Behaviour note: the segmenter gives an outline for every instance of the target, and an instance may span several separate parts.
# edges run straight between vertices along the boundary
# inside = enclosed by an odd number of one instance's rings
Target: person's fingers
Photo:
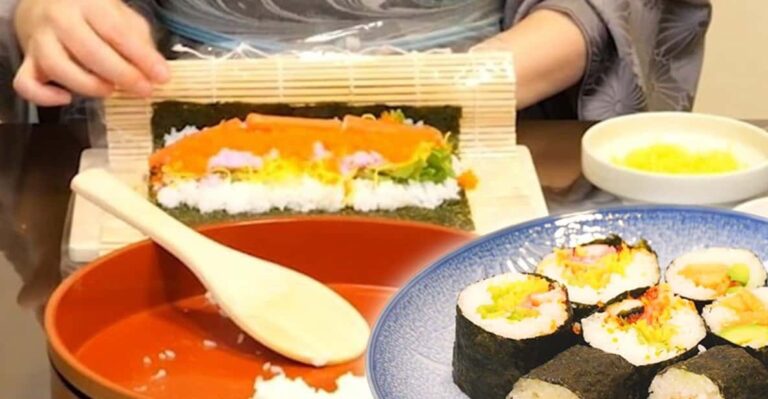
[[[35,62],[32,57],[27,56],[18,70],[13,83],[13,87],[19,95],[27,100],[40,106],[60,106],[69,104],[72,100],[71,94],[67,91],[47,83],[48,79],[36,69]]]
[[[170,77],[164,57],[155,49],[152,39],[150,26],[143,17],[127,7],[113,8],[109,10],[104,10],[94,7],[86,10],[86,19],[96,33],[108,43],[123,57],[138,68],[145,76],[158,83],[164,83]],[[127,32],[120,27],[131,26],[131,32]]]
[[[110,82],[124,90],[143,96],[149,96],[153,89],[151,84],[145,76],[135,67],[123,58],[86,23],[65,23],[58,19],[54,24],[54,28],[59,38],[66,49],[78,63],[84,66],[101,78]],[[127,35],[132,34],[127,31]]]
[[[85,96],[96,97],[104,97],[112,93],[113,89],[112,85],[87,71],[73,61],[62,45],[53,34],[48,35],[42,34],[36,39],[34,45],[34,50],[36,54],[45,54],[38,62],[38,66],[45,76],[72,91]]]

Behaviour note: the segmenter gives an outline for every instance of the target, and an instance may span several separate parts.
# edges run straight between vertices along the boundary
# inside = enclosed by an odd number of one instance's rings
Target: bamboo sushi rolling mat
[[[110,170],[141,193],[147,195],[147,159],[153,149],[151,130],[152,103],[169,100],[204,103],[226,102],[312,104],[326,102],[343,102],[352,105],[386,104],[419,106],[436,105],[460,106],[462,110],[459,150],[461,156],[478,176],[481,184],[467,195],[478,234],[485,234],[506,226],[548,214],[529,151],[516,145],[516,113],[515,80],[512,56],[507,53],[472,53],[468,54],[414,53],[405,55],[325,57],[283,56],[255,59],[185,60],[171,61],[173,81],[157,88],[151,99],[141,99],[119,92],[105,100],[103,118],[107,128],[107,159]],[[94,251],[76,251],[81,259],[104,254],[144,238],[139,232],[90,206],[79,197],[75,203],[70,241],[70,253],[74,241],[93,234],[79,231],[87,218],[98,220],[98,248]]]

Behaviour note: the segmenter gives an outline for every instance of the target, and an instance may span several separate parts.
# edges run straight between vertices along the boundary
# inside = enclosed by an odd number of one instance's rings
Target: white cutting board
[[[530,152],[525,146],[517,146],[514,153],[474,159],[470,158],[464,160],[482,179],[476,190],[467,194],[473,207],[473,218],[479,234],[485,234],[511,225],[549,215]],[[89,262],[116,249],[144,239],[143,235],[129,226],[109,215],[82,198],[76,196],[72,210],[68,249],[69,262],[76,265]],[[107,149],[89,149],[84,151],[81,157],[80,171],[97,167],[108,168]],[[134,183],[138,187],[144,183],[138,181]],[[488,181],[497,179],[498,182]],[[502,170],[506,173],[497,173]]]

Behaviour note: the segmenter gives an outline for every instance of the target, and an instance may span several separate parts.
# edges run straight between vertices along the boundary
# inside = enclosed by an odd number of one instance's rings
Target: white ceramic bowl
[[[682,112],[660,112],[656,113],[643,113],[619,117],[600,122],[588,130],[582,140],[582,166],[585,177],[597,187],[628,200],[655,203],[698,205],[711,205],[732,203],[749,199],[768,191],[768,133],[756,126],[726,117]],[[616,165],[613,161],[616,157],[623,158],[629,151],[657,143],[681,144],[692,150],[730,149],[733,153],[746,167],[734,172],[702,175],[650,173]]]

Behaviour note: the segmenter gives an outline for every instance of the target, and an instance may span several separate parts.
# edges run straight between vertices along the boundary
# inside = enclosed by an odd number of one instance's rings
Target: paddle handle
[[[208,262],[205,254],[220,251],[221,245],[190,228],[151,203],[112,174],[103,169],[97,168],[81,172],[71,181],[71,187],[73,191],[87,200],[142,232],[179,259],[201,278],[205,277],[205,269]]]

